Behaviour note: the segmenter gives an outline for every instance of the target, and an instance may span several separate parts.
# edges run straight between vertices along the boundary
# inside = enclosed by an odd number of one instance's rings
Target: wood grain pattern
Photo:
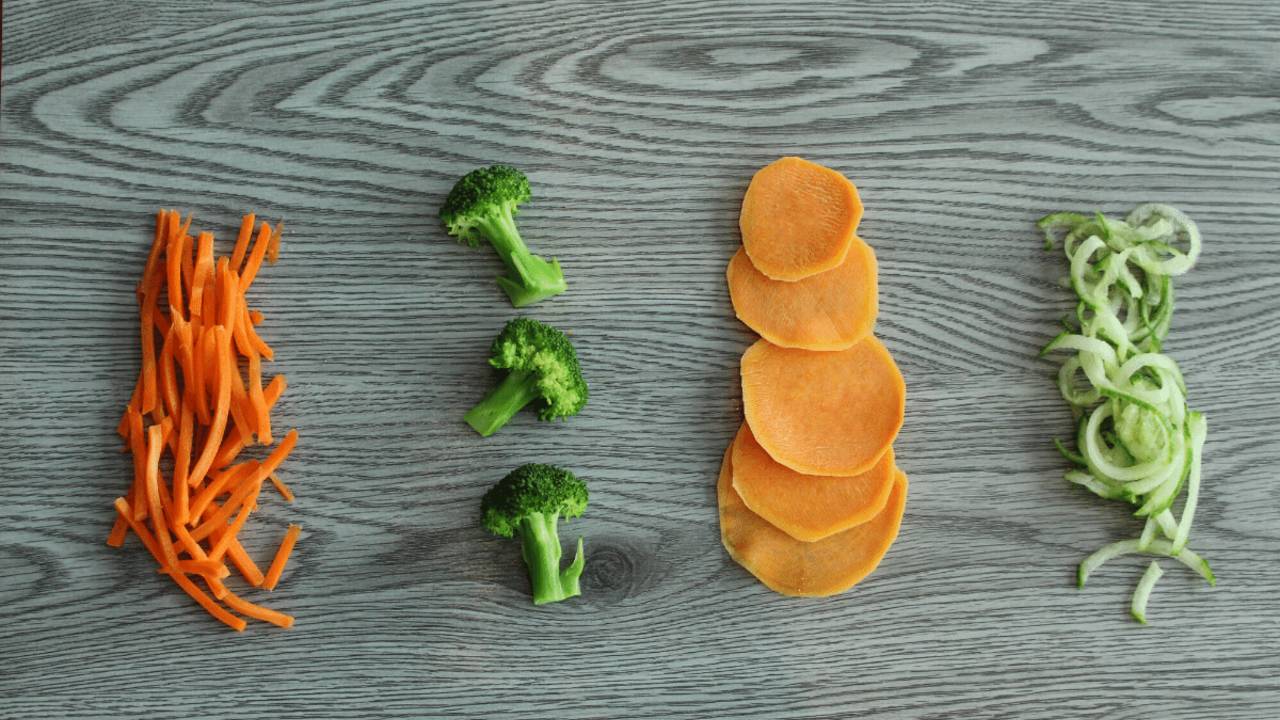
[[[1280,411],[1280,284],[1274,269],[1280,166],[1280,4],[1265,2],[622,2],[230,2],[31,0],[4,3],[0,158],[0,717],[220,717],[232,697],[239,717],[845,718],[1274,718],[1280,715],[1280,508],[1275,499]],[[909,381],[908,417],[897,454],[913,481],[902,536],[874,577],[848,595],[821,601],[778,598],[733,564],[719,545],[713,485],[721,454],[741,420],[736,363],[752,337],[733,319],[721,273],[737,244],[737,204],[753,169],[791,152],[837,167],[857,180],[867,210],[860,232],[877,250],[881,271],[881,334]],[[224,632],[165,583],[133,544],[116,553],[101,543],[129,470],[110,432],[137,368],[131,291],[145,255],[149,214],[162,204],[192,211],[225,242],[244,209],[288,221],[284,258],[255,289],[289,385],[278,425],[301,427],[304,439],[284,473],[300,497],[295,507],[265,506],[249,543],[265,556],[288,520],[306,525],[295,565],[272,600],[300,618],[293,631]],[[1045,211],[1076,208],[1121,212],[1149,198],[1177,204],[1199,221],[1208,241],[1201,265],[1182,282],[1170,350],[1186,368],[1194,404],[1210,417],[1206,492],[1193,541],[1223,580],[1212,592],[1178,569],[1160,583],[1146,629],[1129,622],[1126,603],[1142,564],[1117,561],[1083,592],[1072,587],[1074,564],[1096,545],[1137,532],[1134,519],[1065,485],[1049,438],[1068,429],[1068,412],[1035,352],[1067,305],[1060,256],[1042,252],[1030,224]],[[434,210],[456,176],[491,160],[528,169],[537,195],[521,222],[537,251],[562,258],[572,288],[535,314],[573,330],[594,392],[582,417],[550,427],[526,415],[484,442],[458,419],[491,379],[483,361],[488,339],[513,313],[492,281],[497,259],[454,245],[437,228]],[[477,528],[478,496],[510,467],[529,459],[566,463],[592,483],[591,510],[565,529],[588,537],[583,598],[534,610],[514,547]]]

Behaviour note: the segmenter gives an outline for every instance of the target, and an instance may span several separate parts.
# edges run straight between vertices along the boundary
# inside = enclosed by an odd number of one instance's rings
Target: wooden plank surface
[[[1274,269],[1280,183],[1280,5],[1267,2],[519,2],[214,3],[33,0],[4,3],[0,168],[0,717],[315,717],[1274,718],[1280,716],[1280,507],[1276,502],[1280,381],[1280,284]],[[736,210],[752,170],[782,154],[802,154],[854,177],[867,208],[860,232],[877,249],[882,275],[879,331],[909,380],[908,420],[896,449],[912,481],[903,534],[876,575],[849,594],[825,600],[790,600],[768,592],[728,558],[719,544],[713,486],[721,454],[741,419],[736,362],[752,336],[733,319],[721,273],[737,244]],[[158,206],[181,207],[225,240],[245,209],[288,222],[282,263],[265,271],[254,296],[290,384],[277,425],[300,427],[303,441],[284,473],[300,497],[294,506],[266,502],[248,543],[263,557],[292,520],[306,526],[295,564],[270,601],[300,618],[292,631],[258,627],[238,636],[211,622],[161,578],[135,543],[115,552],[101,542],[130,471],[111,431],[137,369],[133,291]],[[1214,591],[1173,567],[1154,596],[1146,629],[1128,620],[1127,599],[1143,566],[1136,560],[1108,566],[1085,592],[1073,587],[1074,564],[1097,545],[1136,534],[1137,520],[1066,485],[1049,439],[1070,429],[1048,365],[1033,356],[1067,306],[1061,255],[1042,252],[1031,221],[1052,209],[1123,211],[1146,199],[1176,203],[1199,221],[1207,241],[1201,264],[1178,283],[1179,304],[1169,350],[1185,366],[1193,404],[1210,417],[1206,490],[1193,541],[1222,579]],[[513,312],[492,282],[498,260],[451,243],[434,218],[443,193],[464,170],[496,160],[526,169],[536,190],[520,221],[535,250],[562,259],[572,290],[532,312],[573,331],[593,392],[583,415],[551,427],[526,414],[488,441],[475,437],[458,419],[492,379],[484,361],[488,340]],[[588,537],[583,598],[534,609],[514,545],[486,535],[475,522],[481,492],[518,462],[562,462],[591,482],[591,509],[563,529]]]

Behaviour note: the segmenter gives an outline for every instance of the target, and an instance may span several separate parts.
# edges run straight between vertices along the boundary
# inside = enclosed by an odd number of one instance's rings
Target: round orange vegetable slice
[[[797,540],[814,542],[869,521],[886,506],[894,481],[894,453],[888,451],[868,472],[852,477],[813,476],[797,473],[774,461],[755,439],[748,425],[743,423],[732,448],[732,483],[741,500],[751,511]]]
[[[795,282],[774,280],[758,270],[742,248],[730,260],[726,274],[732,302],[737,317],[751,329],[778,346],[825,351],[846,349],[868,336],[874,327],[878,311],[876,257],[871,247],[855,235],[843,263],[830,270]]]
[[[717,488],[722,541],[731,557],[771,589],[782,594],[796,596],[827,596],[842,592],[856,585],[876,568],[897,536],[904,510],[908,483],[905,474],[895,468],[895,480],[886,506],[870,521],[815,542],[799,541],[770,524],[747,507],[733,488],[732,451],[726,451]]]
[[[850,476],[866,473],[888,452],[903,423],[905,404],[905,383],[888,350],[873,334],[847,350],[827,352],[782,348],[760,339],[742,357],[741,368],[744,414],[757,441],[776,461],[795,471],[809,475]]]
[[[786,281],[795,281],[835,268],[844,260],[864,209],[854,185],[838,172],[797,157],[784,157],[759,170],[753,177],[744,197],[739,222],[744,246],[755,267],[771,278]]]

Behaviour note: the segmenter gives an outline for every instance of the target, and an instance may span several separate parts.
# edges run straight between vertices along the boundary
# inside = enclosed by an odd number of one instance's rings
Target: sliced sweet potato
[[[863,579],[877,567],[898,534],[907,495],[907,477],[899,470],[895,470],[895,480],[886,506],[870,521],[815,542],[799,541],[770,524],[747,507],[733,488],[732,451],[726,451],[717,488],[722,541],[731,557],[775,592],[795,596],[826,596],[845,591]]]
[[[844,260],[864,209],[854,185],[838,172],[797,157],[784,157],[757,171],[747,189],[740,212],[740,228],[745,249],[757,269],[775,280],[795,281],[835,268]]]
[[[826,351],[847,349],[872,333],[878,312],[876,255],[870,246],[855,236],[843,262],[831,270],[794,282],[774,280],[758,270],[742,248],[730,260],[726,274],[732,303],[737,317],[751,329],[777,346]]]
[[[868,472],[852,477],[813,476],[795,472],[773,460],[755,439],[748,425],[743,423],[732,448],[732,480],[734,488],[745,505],[753,512],[797,540],[814,542],[869,521],[886,506],[894,482],[894,456],[892,451],[886,453]]]
[[[744,414],[757,441],[777,462],[807,475],[855,476],[870,470],[890,448],[902,426],[905,406],[905,383],[888,350],[872,334],[847,350],[827,352],[782,348],[760,339],[742,357],[741,368]]]

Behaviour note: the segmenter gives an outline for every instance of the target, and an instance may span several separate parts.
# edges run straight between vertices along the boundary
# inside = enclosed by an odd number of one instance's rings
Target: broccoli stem
[[[536,384],[536,376],[532,371],[513,370],[464,416],[464,420],[478,433],[486,438],[505,425],[518,411],[540,396]]]
[[[528,569],[535,606],[563,600],[580,594],[579,580],[584,564],[581,539],[579,538],[575,560],[561,572],[560,564],[562,553],[558,532],[558,514],[532,513],[521,519],[518,528],[522,549],[522,555]]]
[[[549,261],[531,253],[521,237],[510,208],[504,209],[487,217],[479,225],[480,230],[487,237],[508,270],[508,276],[498,276],[497,283],[507,293],[514,307],[522,307],[563,292],[568,288],[557,260]]]

